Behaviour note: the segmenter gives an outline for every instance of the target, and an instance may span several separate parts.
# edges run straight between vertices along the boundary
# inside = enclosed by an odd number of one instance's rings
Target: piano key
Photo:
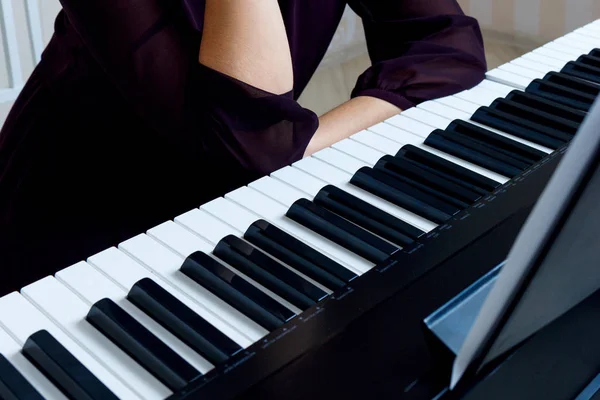
[[[574,46],[569,40],[565,41],[561,41],[559,40],[551,42],[541,47],[547,48],[564,54],[569,55],[573,58],[572,59],[577,57],[583,53],[586,53],[592,49],[586,50],[589,47],[585,46],[584,47]]]
[[[271,173],[271,177],[283,183],[297,188],[314,197],[327,183],[324,181],[307,174],[300,170],[291,166],[288,166]]]
[[[107,298],[96,303],[92,307],[87,316],[87,321],[94,326],[121,349],[126,352],[140,364],[173,391],[181,390],[195,379],[201,376],[200,372],[195,369],[156,337],[142,325],[111,300]]]
[[[423,149],[432,154],[445,159],[457,165],[465,168],[485,177],[500,183],[506,183],[509,179],[506,177],[491,171],[482,168],[476,165],[459,158],[437,150],[428,146],[424,145],[424,139],[417,135],[403,130],[404,129],[390,129],[392,128],[380,129],[377,125],[367,130],[376,129],[374,132],[385,136],[390,139],[402,144],[410,144]]]
[[[197,252],[188,256],[182,267],[182,272],[217,295],[267,329],[271,331],[277,328],[294,317],[296,313],[285,307],[227,268],[217,260],[202,252]]]
[[[424,169],[410,160],[400,157],[386,156],[374,167],[383,171],[387,171],[395,175],[401,175],[415,182],[434,189],[439,192],[437,195],[454,205],[460,207],[465,207],[476,202],[481,196],[481,194],[474,192],[439,175]]]
[[[600,39],[600,31],[594,29],[587,26],[583,26],[583,27],[577,29],[572,32],[577,33],[591,38]]]
[[[497,68],[492,70],[491,70],[486,73],[486,79],[494,81],[511,86],[523,90],[526,88],[531,81],[531,79],[520,75]]]
[[[217,257],[230,264],[264,286],[268,288],[299,308],[305,310],[326,297],[327,293],[287,269],[264,253],[237,237],[231,235],[222,239],[215,248],[214,253]]]
[[[484,89],[472,89],[466,91],[460,92],[455,95],[455,97],[481,106],[487,106],[497,99],[504,97],[495,92]]]
[[[524,77],[530,80],[536,79],[543,78],[544,74],[549,71],[540,71],[536,69],[529,68],[528,66],[518,65],[509,62],[499,66],[498,69]]]
[[[260,220],[252,224],[244,234],[244,238],[254,245],[272,254],[282,261],[324,285],[334,289],[340,288],[357,277],[356,275],[333,260],[318,252],[309,246],[298,240],[284,231],[264,220]]]
[[[538,55],[546,57],[551,58],[557,61],[561,61],[563,63],[563,67],[566,62],[573,60],[576,56],[572,54],[566,54],[551,48],[544,47],[540,47],[540,48],[533,50],[532,54]]]
[[[498,93],[502,97],[507,95],[509,93],[514,89],[512,86],[493,81],[485,79],[479,84],[474,88],[478,88]]]
[[[298,198],[306,196],[306,193],[299,190],[294,186],[267,176],[266,176],[249,184],[248,186],[260,192],[267,194],[271,194],[274,196],[270,196],[284,205],[292,205]]]
[[[366,231],[333,213],[313,203],[306,199],[300,199],[290,207],[286,214],[289,218],[318,233],[334,242],[376,264],[384,261],[392,254],[399,249],[398,248]]]
[[[92,398],[116,398],[114,397],[135,399],[140,398],[119,379],[97,361],[95,357],[83,349],[56,325],[52,322],[33,305],[18,293],[12,293],[0,298],[0,319],[2,326],[20,345],[24,345],[32,335],[37,332],[46,331],[77,360],[72,366],[77,369],[82,369],[81,365],[92,375],[89,381],[81,381],[72,383],[84,386],[88,383],[98,380],[102,383],[93,383],[94,389],[90,394]],[[31,361],[39,356],[45,357],[45,355],[36,351],[35,340],[28,349],[24,349],[24,355]],[[80,375],[76,375],[65,374],[65,379],[69,380]],[[55,367],[42,368],[45,375]],[[33,364],[41,368],[36,360]],[[38,335],[47,343],[42,334]],[[51,380],[56,383],[54,379],[59,377],[53,376]],[[62,391],[66,388],[61,386]],[[100,387],[105,386],[108,390]],[[62,383],[62,378],[58,381]],[[72,394],[67,392],[67,396]]]
[[[569,62],[561,71],[562,73],[598,84],[600,83],[600,68],[595,67],[579,62]]]
[[[21,352],[21,346],[0,327],[0,352],[27,381],[44,399],[55,400],[65,400],[67,399],[62,392],[43,375],[31,362],[27,360]],[[2,378],[2,372],[0,372],[0,381]]]
[[[595,48],[598,44],[598,38],[596,37],[591,37],[587,35],[580,33],[578,29],[564,36],[566,38],[574,40],[574,41],[586,44],[590,46],[592,46],[589,51]]]
[[[443,223],[459,211],[459,210],[434,198],[414,189],[406,188],[402,190],[396,187],[399,183],[390,176],[384,173],[370,169],[365,167],[358,171],[352,178],[351,182],[355,185],[376,195],[405,208],[432,221],[440,224]]]
[[[352,173],[352,171],[355,171],[365,165],[373,165],[366,162],[356,158],[352,157],[347,154],[332,148],[326,148],[318,152],[314,153],[312,157],[323,161],[331,165],[333,165],[347,172]]]
[[[149,278],[144,278],[135,284],[129,292],[127,297],[130,301],[177,337],[204,357],[214,365],[221,364],[243,349],[207,322]]]
[[[392,216],[354,196],[332,185],[328,185],[321,190],[314,199],[315,203],[335,212],[350,221],[358,224],[368,230],[400,246],[405,246],[410,244],[424,233],[420,230],[407,223]]]
[[[394,154],[403,146],[399,143],[391,140],[384,136],[379,135],[366,129],[351,136],[350,138],[363,144],[372,147],[381,152],[387,154]],[[389,125],[386,125],[391,128],[396,129]]]
[[[426,101],[417,107],[452,121],[456,119],[465,120],[470,119],[471,114],[450,106],[445,105],[439,102],[431,101]]]
[[[128,289],[114,282],[95,268],[85,262],[80,262],[56,273],[56,279],[75,293],[90,306],[105,298],[110,298],[173,350],[204,375],[215,367],[169,332],[141,310],[134,305],[126,298]]]
[[[212,215],[233,226],[240,232],[244,231],[255,222],[259,219],[258,215],[229,199],[220,198],[207,204],[205,210],[211,212]],[[304,193],[299,191],[294,188],[287,185],[281,184],[277,181],[267,176],[266,182],[258,186],[262,188],[269,187],[276,189],[276,191],[267,191],[274,200],[279,199],[281,204],[288,208],[299,198],[304,197]],[[295,275],[300,275],[301,278],[325,290],[329,290],[301,272],[287,266]],[[235,233],[233,236],[242,236]],[[289,202],[284,204],[284,200]]]
[[[424,138],[428,136],[432,132],[431,126],[415,119],[409,118],[402,113],[386,120],[385,123],[389,124],[396,127],[413,133]]]
[[[438,225],[407,210],[400,208],[393,204],[349,183],[353,176],[335,167],[313,158],[309,157],[294,163],[294,167],[299,169],[314,177],[318,177],[355,196],[377,208],[378,208],[416,227],[425,232],[433,230]]]
[[[576,90],[593,96],[597,96],[600,91],[600,85],[585,81],[581,79],[569,76],[565,74],[557,72],[552,72],[547,74],[544,78],[545,81],[556,83]]]
[[[360,160],[366,162],[371,165],[374,165],[384,154],[373,149],[365,146],[355,141],[345,139],[332,145],[333,148]]]
[[[47,330],[41,330],[30,335],[23,347],[23,354],[56,383],[66,395],[73,399],[118,399],[112,391],[108,388],[60,342],[55,338]]]
[[[545,80],[535,80],[530,84],[526,90],[526,93],[541,97],[574,109],[587,112],[595,100],[595,95],[589,94],[570,87]]]
[[[228,304],[181,273],[180,269],[183,263],[184,259],[148,236],[142,234],[119,244],[119,249],[182,291],[198,304],[202,306],[220,319],[226,322],[253,342],[257,341],[266,335],[268,331]],[[209,319],[206,315],[200,314],[204,319],[222,331],[220,326],[215,325],[213,318]],[[236,339],[232,339],[241,345]],[[230,337],[228,333],[224,332]]]
[[[452,108],[459,110],[471,115],[482,105],[476,104],[455,96],[449,96],[437,99],[432,102],[439,103]],[[488,106],[491,103],[483,104]]]
[[[215,244],[211,244],[182,226],[171,221],[169,221],[147,231],[149,235],[186,259],[183,264],[180,271],[196,282],[212,292],[217,296],[264,327],[263,325],[245,311],[246,307],[238,305],[239,295],[235,292],[239,292],[252,301],[259,303],[265,308],[282,315],[288,315],[286,319],[302,311],[285,300],[259,284],[238,270],[218,259],[212,253],[214,246],[220,241],[220,237]],[[215,260],[218,264],[205,263],[203,267],[215,277],[199,275],[203,271],[197,271],[188,257],[197,252],[204,253]],[[222,284],[228,284],[232,288],[223,288]],[[289,310],[292,315],[290,316],[286,310]]]
[[[37,400],[43,400],[43,398],[40,394],[27,380],[1,353],[0,356],[0,398],[7,400],[22,400],[26,399]]]
[[[22,295],[38,308],[49,318],[57,324],[74,340],[84,349],[95,356],[100,362],[116,376],[120,377],[133,390],[137,392],[140,397],[151,399],[163,399],[173,394],[169,389],[155,378],[128,355],[126,350],[123,351],[108,340],[85,320],[90,307],[73,292],[52,277],[47,277],[25,287],[21,291]]]
[[[127,291],[143,278],[151,278],[206,320],[241,346],[246,348],[256,341],[245,335],[256,336],[247,331],[241,332],[235,329],[230,323],[224,320],[219,308],[210,306],[205,306],[201,303],[194,300],[195,294],[198,290],[198,286],[192,280],[185,288],[175,285],[171,282],[165,280],[161,277],[154,274],[123,252],[113,247],[108,249],[89,258],[88,263],[98,269],[122,287]]]
[[[600,68],[600,58],[588,55],[583,55],[578,58],[577,61],[583,63],[583,64],[592,66],[598,68]]]
[[[441,129],[445,129],[449,125],[450,121],[446,118],[440,116],[430,112],[422,108],[418,107],[414,107],[401,113],[406,116],[415,120],[422,123]],[[431,130],[430,128],[429,132],[430,134]]]
[[[373,264],[354,254],[347,251],[342,247],[330,241],[289,219],[285,215],[287,210],[285,207],[259,192],[247,187],[242,187],[224,196],[265,219],[281,229],[301,240],[315,249],[333,257],[355,273],[359,275],[367,271],[372,268]]]
[[[584,40],[585,38],[580,35],[574,34],[568,34],[564,36],[553,41],[553,43],[563,45],[567,47],[573,51],[579,51],[579,53],[586,53],[594,49],[597,44],[591,44]]]
[[[554,59],[553,58],[531,52],[511,61],[510,63],[516,65],[524,67],[546,73],[555,70],[560,70],[565,64],[565,62],[560,60]]]
[[[581,124],[585,118],[586,113],[575,109],[567,108],[560,104],[525,92],[515,91],[508,95],[506,99],[526,106],[535,108],[536,109],[573,122],[577,124]]]

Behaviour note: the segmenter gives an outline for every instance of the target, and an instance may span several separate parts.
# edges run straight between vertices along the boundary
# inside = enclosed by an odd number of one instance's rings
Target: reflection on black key
[[[258,220],[251,225],[244,235],[245,239],[299,271],[316,280],[309,272],[314,269],[321,269],[338,278],[343,282],[347,283],[356,278],[356,274],[295,238],[284,231],[264,220]]]
[[[270,331],[274,330],[295,316],[293,312],[242,278],[213,258],[202,252],[195,252],[186,258],[181,268],[181,272],[226,302],[239,311]]]
[[[449,154],[450,154],[508,177],[514,177],[526,169],[529,165],[521,161],[511,159],[477,142],[470,139],[454,133],[449,133],[440,130],[432,132],[425,141],[425,144]]]
[[[71,399],[84,400],[96,399],[101,400],[117,400],[117,397],[47,331],[41,330],[31,335],[26,342],[22,351],[25,356],[47,377],[61,390]]]
[[[452,205],[459,208],[465,208],[477,200],[481,196],[451,182],[446,181],[434,175],[420,169],[405,160],[387,155],[380,159],[374,167],[375,170],[381,171],[386,173],[398,180],[424,192],[439,198]]]
[[[323,207],[347,219],[384,238],[401,246],[407,246],[424,233],[419,229],[344,191],[332,185],[328,185],[321,189],[315,198],[314,203]]]
[[[550,114],[573,122],[579,125],[582,123],[586,115],[583,111],[568,107],[553,101],[548,100],[541,97],[517,90],[513,90],[506,98],[507,100],[543,111]]]
[[[487,107],[481,107],[476,112],[471,119],[475,121],[499,130],[530,141],[552,149],[556,149],[564,145],[570,140],[569,136],[558,131],[552,132],[552,135],[547,133],[552,129],[544,127],[521,118],[514,117],[510,114]],[[562,138],[561,134],[566,136]]]
[[[115,303],[109,299],[103,299],[93,305],[86,318],[91,324],[159,380],[173,391],[183,389],[189,382],[202,375],[197,370],[166,345]]]
[[[355,253],[374,263],[378,263],[383,261],[389,257],[398,248],[388,243],[357,226],[306,199],[298,199],[290,208],[286,214],[287,217]]]
[[[398,182],[394,182],[393,178],[382,172],[373,170],[367,167],[363,167],[355,173],[350,182],[356,186],[361,188],[371,193],[436,223],[443,223],[461,210],[447,204],[415,189],[403,187],[403,191],[396,186],[400,186]],[[436,202],[436,207],[431,204]],[[440,210],[440,205],[445,210]]]
[[[590,108],[594,101],[595,96],[569,87],[540,79],[536,79],[526,88],[526,92],[564,105],[568,107],[587,112]]]
[[[206,321],[200,316],[149,278],[144,278],[136,283],[130,290],[127,297],[130,301],[152,318],[214,365],[224,362],[237,352],[241,350],[240,346]]]
[[[395,157],[405,159],[416,165],[449,181],[460,185],[481,195],[485,195],[501,185],[500,183],[472,171],[412,145],[404,145],[398,152]]]
[[[490,107],[491,108],[501,111],[516,117],[518,121],[525,120],[531,124],[522,124],[545,134],[549,136],[564,140],[570,140],[577,131],[580,124],[570,120],[562,118],[545,111],[542,111],[532,107],[505,99],[496,99]]]
[[[249,244],[234,236],[230,235],[220,241],[213,252],[215,255],[265,287],[304,311],[326,296],[325,292]]]
[[[561,85],[562,86],[568,87],[583,93],[596,97],[600,92],[600,86],[594,83],[588,82],[579,78],[574,77],[567,75],[563,73],[555,72],[549,72],[543,79],[543,80]]]
[[[0,354],[0,399],[7,400],[43,400],[43,398],[37,391],[5,357]]]
[[[595,83],[600,84],[600,68],[579,62],[569,62],[562,68],[561,72],[568,75],[590,81]]]
[[[592,66],[593,67],[600,68],[600,57],[596,57],[589,55],[583,55],[578,58],[577,61],[583,64]]]

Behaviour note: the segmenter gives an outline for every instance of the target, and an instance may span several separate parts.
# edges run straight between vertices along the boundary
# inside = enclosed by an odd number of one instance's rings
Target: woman
[[[0,134],[0,294],[18,288],[142,232],[151,227],[351,135],[423,101],[467,89],[480,82],[486,69],[482,40],[476,21],[464,15],[455,0],[89,0],[85,1],[61,0],[63,8],[56,21],[55,33],[40,62],[14,106]],[[362,17],[373,66],[359,77],[351,100],[320,118],[295,103],[325,53],[347,3]]]

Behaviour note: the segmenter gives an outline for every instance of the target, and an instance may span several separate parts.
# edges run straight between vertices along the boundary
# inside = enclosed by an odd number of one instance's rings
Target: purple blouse
[[[318,124],[317,116],[296,102],[326,52],[347,4],[363,19],[372,66],[358,78],[352,96],[375,96],[405,109],[426,100],[468,89],[482,80],[486,69],[482,38],[476,21],[464,15],[455,0],[279,0],[293,59],[294,85],[292,92],[276,96],[200,65],[197,60],[203,22],[204,0],[61,0],[63,8],[56,20],[55,33],[40,62],[16,102],[0,134],[0,268],[4,267],[2,283],[12,289],[93,254],[240,186],[260,176],[300,159]]]

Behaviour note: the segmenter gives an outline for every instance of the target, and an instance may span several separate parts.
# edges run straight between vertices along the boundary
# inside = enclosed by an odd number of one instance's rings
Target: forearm
[[[277,94],[289,92],[293,87],[293,71],[290,50],[283,21],[277,0],[206,0],[203,34],[200,50],[199,61],[206,66],[263,90]]]
[[[319,122],[319,128],[311,140],[304,154],[305,157],[334,144],[360,131],[385,120],[400,112],[399,108],[389,103],[377,98],[364,96],[354,98],[322,116]]]

